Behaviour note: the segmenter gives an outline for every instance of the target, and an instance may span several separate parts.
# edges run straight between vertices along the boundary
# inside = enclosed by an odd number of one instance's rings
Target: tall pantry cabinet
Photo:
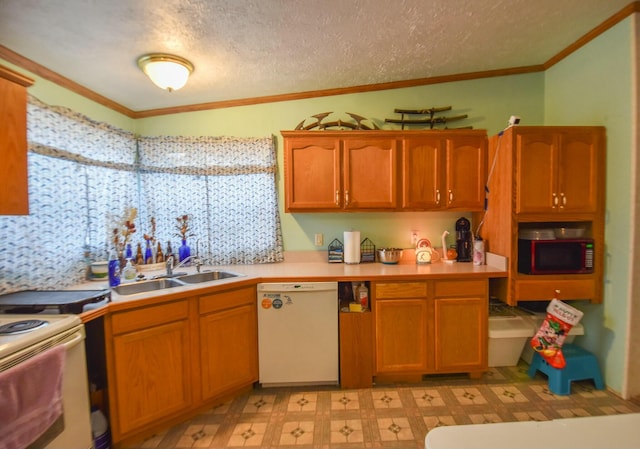
[[[27,105],[27,88],[33,84],[33,80],[0,65],[0,157],[3,161],[0,165],[0,215],[25,215],[29,213],[27,173],[27,137],[26,127]]]
[[[486,242],[488,251],[508,257],[509,277],[491,280],[491,294],[512,305],[522,301],[550,300],[555,289],[560,290],[560,299],[585,299],[595,303],[602,302],[603,290],[606,139],[605,127],[526,127],[514,126],[489,139],[489,169],[487,209],[485,213],[476,213],[473,220],[477,223],[484,219],[480,234]],[[594,239],[594,272],[589,274],[529,275],[518,272],[518,235],[523,229],[550,229],[559,227],[577,227],[586,229],[585,237]]]

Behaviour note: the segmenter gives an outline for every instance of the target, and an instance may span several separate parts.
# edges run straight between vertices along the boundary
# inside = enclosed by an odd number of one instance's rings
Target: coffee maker
[[[456,239],[457,261],[460,262],[472,262],[473,245],[471,227],[470,221],[463,217],[456,221],[455,230],[456,228]]]

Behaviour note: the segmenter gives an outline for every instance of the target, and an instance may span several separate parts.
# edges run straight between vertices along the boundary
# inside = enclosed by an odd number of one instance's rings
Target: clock
[[[432,257],[432,251],[430,247],[426,248],[417,248],[416,251],[416,263],[419,264],[427,264],[431,263]]]

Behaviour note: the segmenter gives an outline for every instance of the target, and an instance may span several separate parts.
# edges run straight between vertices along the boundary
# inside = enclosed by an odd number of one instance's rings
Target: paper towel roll
[[[344,262],[348,264],[356,264],[360,263],[360,231],[344,231]]]

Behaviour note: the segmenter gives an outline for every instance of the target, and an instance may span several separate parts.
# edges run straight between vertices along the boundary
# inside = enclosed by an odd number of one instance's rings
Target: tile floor
[[[518,367],[491,368],[480,380],[471,380],[464,376],[428,376],[419,384],[378,385],[370,389],[341,390],[336,387],[260,388],[157,434],[133,447],[148,448],[376,448],[422,448],[427,431],[438,426],[464,424],[537,420],[640,412],[640,405],[625,401],[605,390],[595,390],[592,381],[573,382],[571,395],[557,397],[547,389],[546,377],[540,373],[532,380],[526,374],[527,364],[522,362]]]

